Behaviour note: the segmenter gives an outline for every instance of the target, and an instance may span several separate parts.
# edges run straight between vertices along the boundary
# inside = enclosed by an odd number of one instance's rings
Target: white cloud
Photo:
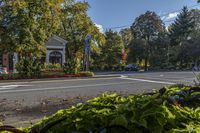
[[[103,26],[95,23],[95,26],[99,29],[102,34],[103,32]]]
[[[167,15],[168,16],[164,16],[160,19],[165,20],[170,20],[176,18],[179,13],[180,12],[174,12]]]
[[[167,19],[171,19],[176,18],[179,13],[180,12],[173,12],[175,13],[170,13],[167,18]]]

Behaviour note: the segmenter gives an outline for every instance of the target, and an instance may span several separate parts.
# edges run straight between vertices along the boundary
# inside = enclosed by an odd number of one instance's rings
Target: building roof
[[[67,43],[67,41],[60,37],[55,35],[54,35],[47,41],[46,45],[49,46],[61,46],[65,47]]]

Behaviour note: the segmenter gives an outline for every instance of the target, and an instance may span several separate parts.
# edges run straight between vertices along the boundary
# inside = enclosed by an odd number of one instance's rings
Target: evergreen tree
[[[194,27],[194,19],[192,17],[190,12],[189,12],[187,7],[186,6],[184,7],[183,8],[181,12],[178,16],[173,24],[171,25],[169,30],[170,34],[171,41],[172,45],[181,45],[182,42],[187,40]]]
[[[184,53],[184,51],[185,45],[184,47],[185,42],[191,39],[191,34],[194,29],[194,19],[192,17],[190,12],[189,12],[187,7],[183,7],[183,8],[181,12],[176,19],[174,23],[170,26],[169,30],[171,43],[171,47],[174,51],[172,55],[174,60],[176,60],[176,65],[177,65],[181,68],[185,67],[184,66],[184,63],[188,61],[187,55],[186,57]],[[174,58],[175,57],[177,58]]]

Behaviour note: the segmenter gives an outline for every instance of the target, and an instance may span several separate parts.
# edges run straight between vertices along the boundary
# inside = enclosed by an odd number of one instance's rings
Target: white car
[[[8,69],[4,67],[0,67],[0,75],[4,74],[8,74],[7,70]]]

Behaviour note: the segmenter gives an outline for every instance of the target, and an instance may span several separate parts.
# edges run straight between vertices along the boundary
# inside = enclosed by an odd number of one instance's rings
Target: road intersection
[[[195,78],[192,72],[150,72],[148,73],[134,73],[128,74],[130,73],[122,74],[124,73],[117,74],[113,74],[116,75],[111,77],[110,78],[108,74],[107,77],[103,77],[99,76],[100,78],[77,79],[70,79],[52,80],[46,81],[18,82],[4,83],[0,83],[0,99],[4,98],[12,100],[17,100],[28,98],[26,105],[33,104],[28,102],[29,101],[33,101],[33,103],[44,96],[48,97],[57,96],[63,97],[64,96],[90,95],[96,95],[105,91],[113,91],[120,92],[125,91],[129,93],[136,93],[146,91],[153,89],[158,89],[163,86],[168,85],[176,84],[177,83],[192,84]]]

